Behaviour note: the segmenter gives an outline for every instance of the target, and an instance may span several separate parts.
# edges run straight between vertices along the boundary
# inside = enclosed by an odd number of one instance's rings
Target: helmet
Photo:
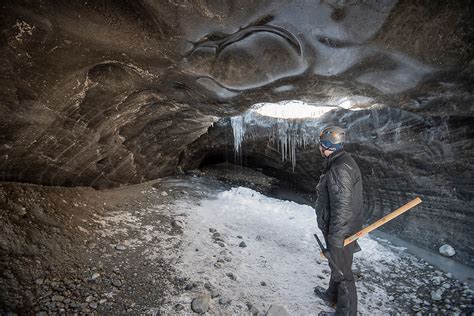
[[[345,130],[337,126],[331,126],[323,129],[319,136],[319,144],[326,150],[335,151],[342,148],[345,141]]]

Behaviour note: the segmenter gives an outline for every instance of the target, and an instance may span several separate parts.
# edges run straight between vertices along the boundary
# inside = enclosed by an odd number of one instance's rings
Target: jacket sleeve
[[[350,228],[350,224],[352,216],[351,202],[352,196],[352,182],[350,174],[348,169],[341,166],[338,168],[334,168],[330,170],[327,182],[328,188],[331,213],[330,211],[330,222],[328,236],[328,241],[331,246],[343,248],[344,244],[344,239],[348,234]]]
[[[327,235],[328,231],[329,222],[328,213],[328,195],[326,187],[326,179],[324,173],[320,178],[318,185],[316,186],[317,198],[315,209],[317,220],[318,228],[322,231],[323,235]]]

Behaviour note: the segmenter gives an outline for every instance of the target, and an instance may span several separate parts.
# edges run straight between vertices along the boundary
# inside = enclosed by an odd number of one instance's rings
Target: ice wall
[[[275,103],[259,103],[254,105],[250,110],[239,116],[231,117],[231,122],[234,138],[234,150],[237,154],[241,154],[244,139],[250,139],[254,136],[262,136],[261,133],[266,133],[270,141],[281,154],[282,161],[290,161],[294,170],[296,163],[296,148],[303,148],[308,144],[317,144],[319,132],[323,125],[320,118],[327,113],[342,107],[356,110],[363,104],[373,103],[372,99],[361,96],[352,96],[333,100],[329,100],[316,104],[308,104],[304,102],[292,100]]]

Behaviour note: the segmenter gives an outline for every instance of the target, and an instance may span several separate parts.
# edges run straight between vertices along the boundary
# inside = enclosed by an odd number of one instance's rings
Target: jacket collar
[[[339,149],[331,154],[329,157],[325,158],[325,163],[324,161],[325,168],[326,172],[334,162],[335,161],[340,157],[346,153],[344,150],[345,149]]]

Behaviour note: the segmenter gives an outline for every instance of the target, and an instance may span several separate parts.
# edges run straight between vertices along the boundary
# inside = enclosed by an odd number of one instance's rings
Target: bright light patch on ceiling
[[[324,114],[332,110],[338,108],[333,106],[319,106],[311,105],[301,101],[293,100],[276,103],[260,103],[256,104],[252,107],[250,111],[257,113],[263,116],[286,119],[311,118],[319,118]]]

